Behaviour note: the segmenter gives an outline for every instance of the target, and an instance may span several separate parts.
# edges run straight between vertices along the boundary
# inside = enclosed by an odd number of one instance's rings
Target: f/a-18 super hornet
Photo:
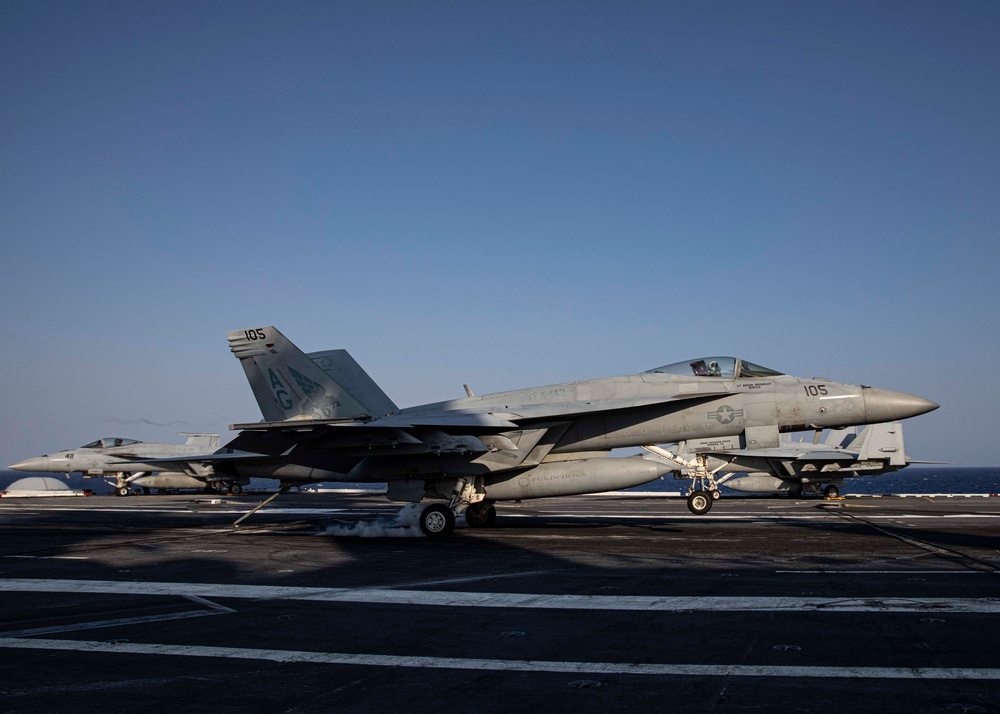
[[[184,457],[203,454],[209,449],[218,449],[220,441],[219,434],[201,434],[181,433],[187,437],[186,444],[153,443],[118,437],[101,438],[80,447],[26,459],[8,467],[13,470],[50,473],[81,473],[86,477],[107,478],[112,481],[117,495],[128,496],[134,488],[151,489],[176,489],[201,488],[239,493],[242,486],[249,482],[248,478],[216,474],[210,465],[193,465],[183,471],[147,470],[127,460],[154,458]]]
[[[902,423],[895,422],[873,424],[862,428],[854,427],[831,430],[823,443],[819,443],[820,432],[816,432],[813,442],[792,440],[792,434],[780,434],[778,447],[744,449],[738,437],[694,439],[667,446],[645,446],[655,459],[674,466],[674,477],[696,479],[705,474],[721,474],[712,480],[708,500],[700,499],[689,503],[695,513],[704,513],[710,508],[711,500],[719,498],[718,486],[724,485],[731,490],[752,493],[787,493],[795,496],[810,493],[836,497],[844,486],[844,479],[864,475],[872,476],[899,470],[915,462],[905,455]]]
[[[476,396],[399,409],[343,349],[306,355],[272,326],[229,332],[229,345],[242,364],[265,421],[231,425],[241,432],[218,453],[188,460],[234,476],[277,478],[288,484],[309,481],[386,482],[389,500],[417,503],[425,499],[446,501],[429,505],[421,513],[420,526],[427,535],[442,536],[453,531],[457,515],[463,514],[471,527],[490,525],[496,518],[495,502],[589,493],[630,487],[656,479],[676,467],[641,457],[609,458],[610,450],[702,438],[735,438],[746,449],[778,447],[780,433],[896,420],[929,412],[939,405],[917,396],[878,388],[795,377],[733,357],[712,357],[675,363],[636,374]]]

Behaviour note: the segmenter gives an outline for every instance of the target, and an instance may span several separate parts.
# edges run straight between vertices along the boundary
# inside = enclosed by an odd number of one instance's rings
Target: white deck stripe
[[[472,670],[603,675],[660,675],[720,677],[843,678],[979,680],[1000,680],[1000,669],[976,668],[900,668],[878,667],[787,666],[704,664],[673,664],[582,662],[486,659],[382,655],[159,644],[119,643],[91,641],[0,638],[0,648],[73,651],[106,654],[149,655],[258,660],[287,663]]]
[[[1000,598],[905,598],[883,597],[844,598],[796,597],[662,596],[626,596],[447,591],[300,587],[223,584],[43,579],[2,579],[0,583],[0,592],[40,592],[136,595],[169,595],[262,600],[288,600],[422,606],[511,608],[563,610],[569,609],[619,611],[789,611],[847,612],[940,612],[994,614],[1000,613]]]

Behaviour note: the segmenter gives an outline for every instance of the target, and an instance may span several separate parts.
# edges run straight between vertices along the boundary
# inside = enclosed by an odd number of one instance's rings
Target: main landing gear
[[[242,485],[236,481],[208,481],[203,489],[206,494],[225,494],[238,495],[242,493],[243,489]]]
[[[494,502],[485,499],[486,493],[479,479],[458,478],[454,486],[451,499],[448,505],[437,503],[427,506],[421,513],[419,520],[421,530],[429,537],[446,537],[454,531],[457,515],[465,514],[467,526],[474,528],[482,528],[491,526],[495,523],[497,514]]]
[[[421,513],[419,520],[421,530],[429,537],[447,537],[452,533],[455,527],[456,519],[454,512],[447,506],[439,503],[427,506]]]
[[[420,528],[428,537],[446,537],[453,532],[456,522],[456,516],[452,508],[443,504],[438,503],[427,506],[422,512],[419,519]],[[487,501],[482,501],[467,507],[464,511],[467,525],[472,528],[486,528],[495,524],[497,513],[494,503]]]
[[[467,507],[465,514],[467,523],[470,527],[477,528],[489,527],[495,524],[497,514],[495,506],[492,502],[486,500],[473,504]]]

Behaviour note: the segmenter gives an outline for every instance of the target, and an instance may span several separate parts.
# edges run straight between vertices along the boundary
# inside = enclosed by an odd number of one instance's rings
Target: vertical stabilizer
[[[902,426],[900,422],[869,424],[862,433],[859,455],[860,460],[870,460],[877,459],[888,460],[890,465],[899,466],[906,466],[906,460],[904,447]]]
[[[289,419],[325,419],[373,416],[374,414],[273,326],[231,331],[227,336],[232,352],[239,358],[258,403],[265,421],[281,421]]]
[[[828,446],[845,449],[855,443],[858,436],[858,428],[855,426],[838,429],[831,429],[824,443]]]
[[[335,382],[364,406],[366,413],[379,416],[398,412],[398,407],[352,357],[347,350],[338,349],[310,353],[306,355],[315,363]]]
[[[214,450],[219,448],[220,442],[220,434],[196,433],[180,432],[178,435],[187,437],[185,444],[189,446],[196,446],[206,450],[210,449]]]

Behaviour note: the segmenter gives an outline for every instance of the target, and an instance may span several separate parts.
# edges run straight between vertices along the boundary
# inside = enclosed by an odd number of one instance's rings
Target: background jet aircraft
[[[732,357],[713,357],[675,363],[641,373],[476,396],[403,409],[397,407],[344,350],[329,352],[326,369],[292,344],[274,326],[229,332],[230,349],[240,359],[266,421],[231,426],[241,433],[218,453],[186,461],[192,465],[210,465],[219,473],[291,480],[388,482],[388,499],[409,502],[443,498],[449,505],[434,503],[423,510],[419,523],[427,535],[447,535],[454,527],[456,515],[464,513],[471,526],[489,525],[496,517],[494,502],[587,493],[631,487],[655,479],[673,468],[641,457],[607,458],[612,449],[703,438],[735,438],[746,450],[779,446],[779,433],[890,421],[923,414],[939,407],[929,400],[895,391],[791,376]]]
[[[219,434],[198,434],[180,433],[188,438],[184,445],[146,442],[120,437],[105,437],[77,448],[26,459],[8,467],[14,470],[49,473],[81,473],[86,477],[109,477],[118,496],[128,496],[134,487],[141,487],[146,493],[150,488],[163,489],[202,488],[207,491],[240,494],[251,478],[237,474],[219,474],[207,463],[188,461],[185,457],[205,454],[211,449],[218,449],[220,442]],[[382,393],[345,350],[328,350],[307,354],[308,358],[326,373],[330,384],[341,383],[356,391],[366,389]],[[312,473],[299,471],[272,476],[293,484],[313,483],[328,479],[313,477]],[[394,408],[383,393],[384,402],[370,394],[370,403],[377,409]],[[144,459],[171,459],[179,461],[153,464]]]
[[[696,457],[700,455],[706,459],[705,466],[710,474],[725,474],[714,480],[714,485],[751,493],[783,492],[798,496],[805,492],[823,492],[829,497],[838,496],[846,478],[891,472],[904,468],[913,462],[905,455],[902,424],[898,421],[870,425],[859,431],[856,427],[831,430],[824,443],[793,441],[790,435],[781,435],[778,448],[740,449],[738,440],[699,439],[682,442],[667,449],[655,446],[643,447],[662,462],[675,465],[675,478],[697,478],[699,465]],[[709,494],[717,499],[719,491],[714,487]]]
[[[203,466],[188,473],[173,471],[138,470],[141,465],[132,463],[126,459],[180,457],[197,455],[219,447],[220,439],[218,434],[180,434],[188,437],[185,444],[153,443],[118,437],[102,438],[77,448],[26,459],[10,466],[12,470],[53,473],[69,473],[80,472],[87,477],[112,477],[116,495],[127,496],[135,486],[145,489],[203,488],[239,493],[249,479],[244,477],[216,474],[210,466]]]

